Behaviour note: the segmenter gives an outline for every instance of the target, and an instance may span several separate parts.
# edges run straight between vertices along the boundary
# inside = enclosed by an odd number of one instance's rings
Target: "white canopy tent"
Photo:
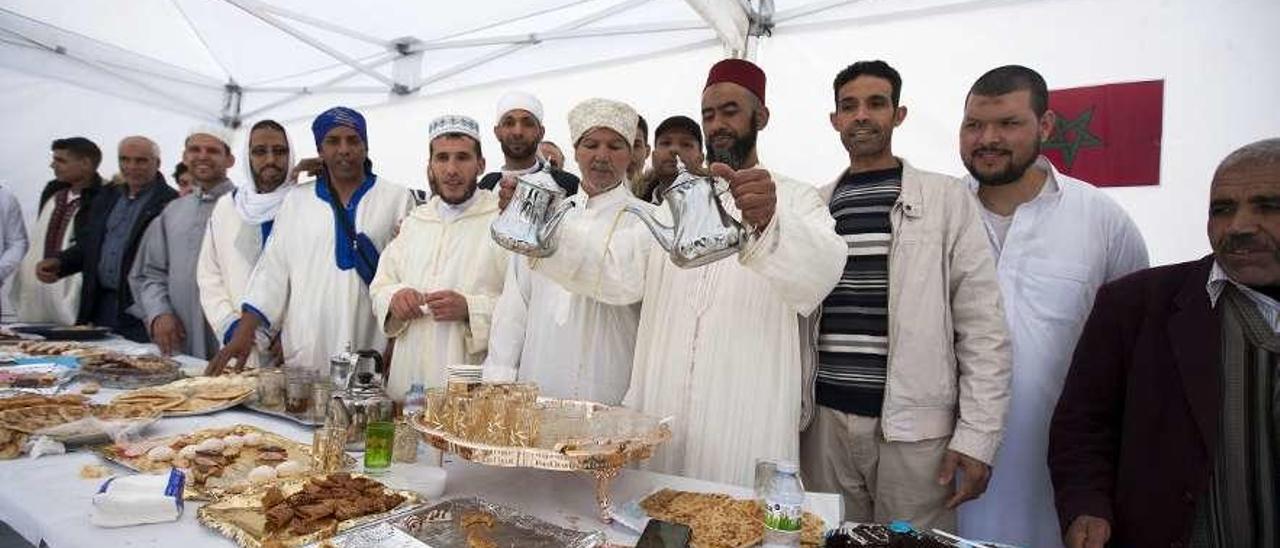
[[[47,171],[48,145],[53,138],[82,134],[103,146],[103,176],[114,173],[114,143],[127,134],[147,134],[162,145],[166,172],[179,160],[182,137],[196,124],[221,123],[235,127],[269,117],[285,123],[300,155],[313,153],[308,126],[314,114],[337,103],[357,107],[369,118],[371,155],[382,175],[410,186],[425,187],[426,121],[450,111],[472,115],[484,125],[494,122],[494,104],[503,91],[518,88],[538,94],[546,105],[548,138],[564,143],[568,133],[564,115],[580,99],[599,95],[629,101],[654,125],[669,114],[695,115],[706,67],[726,55],[753,58],[769,73],[770,126],[761,135],[761,157],[768,166],[818,184],[836,175],[848,161],[827,121],[833,74],[853,60],[883,58],[904,75],[903,102],[911,111],[895,138],[895,152],[923,168],[962,174],[955,141],[963,97],[974,78],[998,64],[1021,63],[1041,71],[1054,89],[1152,78],[1166,80],[1161,186],[1107,190],[1135,216],[1157,263],[1191,259],[1208,251],[1203,229],[1209,176],[1222,155],[1245,142],[1280,134],[1280,111],[1270,106],[1280,83],[1280,68],[1271,57],[1280,46],[1271,24],[1280,19],[1280,4],[1270,0],[556,0],[437,2],[297,0],[0,0],[0,112],[9,123],[0,136],[0,180],[17,194],[30,218]],[[495,139],[483,142],[491,168],[502,161]]]

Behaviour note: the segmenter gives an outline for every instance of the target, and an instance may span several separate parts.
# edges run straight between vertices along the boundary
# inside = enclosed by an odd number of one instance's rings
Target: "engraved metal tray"
[[[478,498],[469,497],[445,501],[432,505],[420,505],[393,513],[376,522],[352,529],[328,541],[339,548],[364,548],[378,546],[389,536],[388,526],[407,533],[430,548],[468,548],[467,534],[460,522],[464,514],[481,512],[494,516],[494,526],[483,531],[484,536],[499,546],[518,546],[524,548],[590,548],[604,545],[606,538],[602,531],[583,532],[564,528],[509,508],[491,503]]]
[[[197,520],[203,525],[231,539],[244,548],[261,548],[268,540],[265,530],[265,518],[261,502],[262,497],[271,486],[264,485],[243,493],[224,496],[213,502],[203,505],[197,512]],[[337,527],[338,534],[368,524],[385,520],[388,516],[415,505],[420,496],[410,491],[395,490],[383,485],[387,493],[396,493],[407,498],[399,507],[389,512],[369,515],[338,522]],[[275,546],[294,547],[320,542],[325,535],[324,530],[307,535],[280,538]],[[275,485],[287,496],[299,491],[312,475],[278,481]],[[361,474],[350,474],[354,477],[368,477]]]
[[[324,423],[323,419],[319,420],[314,420],[309,417],[292,414],[287,412],[282,408],[277,408],[264,406],[256,399],[256,395],[245,400],[241,405],[246,408],[255,412],[288,420],[307,426],[322,426]]]

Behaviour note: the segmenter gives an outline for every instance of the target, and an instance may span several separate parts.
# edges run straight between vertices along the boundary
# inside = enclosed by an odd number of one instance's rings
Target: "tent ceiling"
[[[5,0],[0,13],[0,65],[206,120],[237,125],[242,118],[287,114],[290,106],[309,96],[335,95],[362,105],[383,102],[396,95],[428,95],[690,49],[719,46],[730,56],[750,56],[753,36],[769,34],[775,20],[811,25],[832,24],[830,15],[855,4],[861,13],[879,14],[914,6],[934,7],[980,3],[972,0],[816,0],[789,2],[775,8],[775,0],[524,0],[518,3],[473,0],[464,6],[382,0],[339,2],[328,0],[138,0],[104,3],[98,0]]]

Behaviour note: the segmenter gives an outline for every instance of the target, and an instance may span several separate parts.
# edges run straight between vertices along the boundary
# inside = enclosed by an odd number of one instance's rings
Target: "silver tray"
[[[323,420],[317,421],[307,417],[303,417],[291,414],[281,409],[276,409],[263,406],[256,400],[256,394],[250,396],[248,400],[244,401],[241,405],[246,408],[259,413],[284,419],[307,426],[323,426]]]
[[[389,535],[388,526],[408,534],[430,548],[468,548],[466,534],[460,524],[461,517],[465,512],[480,511],[493,515],[495,524],[486,535],[499,546],[519,546],[523,548],[592,548],[604,545],[606,538],[602,531],[584,532],[564,528],[512,509],[491,503],[478,498],[469,497],[444,501],[430,506],[420,505],[393,513],[379,521],[354,528],[329,540],[332,545],[342,548],[361,548],[381,546]],[[431,521],[425,516],[446,511],[450,514],[449,520]]]

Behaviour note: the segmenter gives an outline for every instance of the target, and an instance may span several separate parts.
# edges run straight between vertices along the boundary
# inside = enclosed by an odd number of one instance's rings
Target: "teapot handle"
[[[389,376],[389,371],[386,367],[381,353],[375,350],[366,349],[357,352],[357,355],[363,358],[365,357],[372,358],[375,364],[375,372],[381,379],[385,387],[385,385]]]

